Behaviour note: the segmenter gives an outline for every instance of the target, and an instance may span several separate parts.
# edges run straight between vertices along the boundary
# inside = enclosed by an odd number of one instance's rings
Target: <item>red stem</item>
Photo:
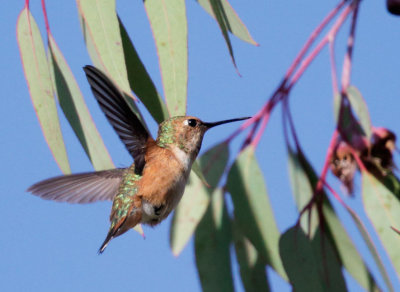
[[[242,124],[243,125],[225,140],[229,142],[242,131],[254,123],[259,123],[262,119],[262,124],[251,144],[256,148],[268,122],[271,113],[276,104],[288,95],[288,93],[293,86],[327,43],[335,38],[338,31],[339,30],[349,14],[354,9],[354,5],[347,6],[342,12],[330,30],[307,57],[303,59],[309,48],[325,27],[339,12],[342,7],[350,1],[343,0],[325,17],[321,23],[312,33],[288,70],[281,84],[260,111],[251,119]],[[289,77],[292,76],[293,72],[295,72],[292,78],[291,78],[289,86],[285,86]],[[295,71],[299,64],[301,66]]]
[[[288,118],[289,124],[292,134],[293,138],[296,148],[297,152],[303,154],[303,152],[300,145],[295,128],[294,123],[291,112],[289,106],[288,100],[288,96],[285,96],[284,100],[283,101],[283,110],[284,114],[286,114]]]
[[[251,143],[251,145],[255,148],[256,148],[266,127],[269,120],[270,115],[271,113],[271,109],[269,112],[264,115],[260,128],[257,133],[255,137]]]
[[[350,33],[348,38],[347,47],[347,51],[344,59],[342,75],[342,93],[346,93],[348,87],[350,83],[350,77],[352,61],[352,56],[354,45],[355,30],[356,26],[359,5],[359,1],[355,1],[351,5],[353,9],[353,15],[351,25]]]
[[[337,7],[332,10],[323,20],[318,26],[311,34],[309,38],[297,56],[292,64],[289,68],[285,76],[285,80],[288,80],[289,78],[297,67],[312,44],[326,26],[339,11],[344,5],[344,4],[348,1],[344,0],[338,4]]]
[[[324,184],[326,180],[326,176],[329,168],[330,160],[332,156],[336,142],[337,139],[339,134],[338,130],[335,130],[332,136],[327,152],[324,164],[323,169],[320,176],[319,180],[316,186],[315,193],[317,194],[322,190],[323,184]]]
[[[326,178],[327,173],[329,168],[330,159],[332,156],[333,150],[336,143],[336,140],[339,134],[338,130],[335,130],[332,136],[327,152],[324,164],[323,169],[320,176],[314,191],[312,197],[308,203],[303,208],[300,213],[299,218],[302,216],[305,211],[311,208],[311,207],[316,201],[317,196],[321,193],[322,190],[324,185],[327,185]]]
[[[41,0],[42,9],[44,17],[46,30],[49,35],[50,32],[49,22],[48,19],[47,12],[45,4],[45,0]]]
[[[258,127],[260,120],[258,120],[258,122],[253,124],[253,126],[251,130],[244,141],[243,146],[242,144],[241,150],[243,150],[246,146],[250,144],[256,131],[256,130]]]
[[[314,49],[302,62],[298,70],[295,72],[287,89],[289,91],[302,75],[304,72],[322,49],[330,40],[335,38],[338,31],[339,30],[349,14],[353,9],[351,5],[346,7],[344,11],[342,12],[337,20],[331,29],[317,45]]]
[[[350,150],[352,154],[355,159],[358,166],[362,172],[368,172],[368,171],[365,166],[363,162],[361,160],[357,153],[351,145],[349,145],[350,149]]]

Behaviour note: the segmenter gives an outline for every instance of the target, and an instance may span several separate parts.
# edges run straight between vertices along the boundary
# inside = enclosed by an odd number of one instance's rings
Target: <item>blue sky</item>
[[[102,257],[96,253],[107,232],[110,203],[97,203],[90,205],[71,205],[45,201],[24,192],[35,181],[61,174],[42,136],[30,99],[21,64],[15,34],[15,26],[18,14],[23,7],[24,1],[9,1],[0,11],[1,59],[0,78],[2,93],[0,112],[2,119],[0,124],[1,142],[0,158],[2,174],[0,211],[2,215],[0,245],[0,291],[111,291],[119,289],[126,291],[201,291],[195,267],[192,240],[177,259],[169,250],[169,234],[170,218],[156,228],[145,228],[146,240],[133,231],[112,241]],[[216,24],[195,1],[187,1],[187,12],[189,19],[189,57],[188,114],[197,116],[206,121],[253,115],[261,107],[277,85],[312,30],[335,5],[337,1],[255,1],[247,2],[235,0],[232,4],[260,46],[255,47],[231,37],[237,64],[242,77],[236,74],[221,34]],[[355,43],[352,83],[359,88],[368,104],[373,124],[390,128],[399,136],[400,59],[399,54],[400,42],[399,19],[386,13],[384,1],[363,1],[360,11]],[[328,53],[325,49],[291,92],[291,106],[302,146],[316,169],[321,170],[331,134],[334,128],[332,91]],[[83,43],[75,1],[47,1],[50,24],[53,34],[76,77],[100,132],[117,166],[127,166],[133,161],[95,103],[83,74],[82,67],[91,63]],[[274,113],[258,148],[256,154],[264,174],[279,229],[283,231],[295,223],[297,215],[289,184],[286,153],[282,133],[280,108]],[[118,11],[141,57],[158,88],[162,88],[156,51],[142,2],[138,1],[118,0],[117,5]],[[72,131],[60,113],[63,132],[73,172],[91,171],[91,166]],[[214,129],[207,134],[203,143],[202,152],[230,134],[238,126],[234,124]],[[270,270],[269,274],[274,291],[290,291],[290,287]],[[343,29],[336,45],[338,65],[341,67],[345,36],[349,30],[348,25]],[[364,219],[359,193],[361,182],[356,180],[356,198],[347,201]],[[32,1],[32,11],[43,32],[44,26],[39,1]],[[362,253],[367,250],[351,223],[346,225]],[[243,290],[238,280],[238,267],[233,266],[237,291]],[[366,258],[381,285],[382,281],[368,254]],[[147,119],[154,136],[157,125],[146,114]],[[360,287],[350,278],[348,287],[355,292]],[[335,204],[339,213],[345,222],[349,222],[347,215]],[[232,146],[232,153],[236,153],[241,136]],[[341,189],[337,183],[333,183],[336,189]],[[392,273],[391,278],[397,281]]]

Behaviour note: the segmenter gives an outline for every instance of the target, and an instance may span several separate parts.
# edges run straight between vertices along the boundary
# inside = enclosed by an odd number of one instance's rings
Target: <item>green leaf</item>
[[[159,59],[165,97],[170,115],[175,116],[185,115],[186,111],[187,91],[188,67],[187,29],[186,9],[184,0],[167,1],[146,0],[144,3],[154,36]]]
[[[189,178],[189,182],[186,187],[184,195],[181,201],[175,211],[170,230],[170,242],[171,248],[174,254],[177,255],[182,251],[192,235],[207,209],[210,201],[210,196],[217,185],[225,169],[229,155],[229,149],[227,143],[222,143],[215,146],[202,155],[198,160],[201,168],[210,184],[210,187],[206,187],[200,179],[200,178],[192,173]]]
[[[318,228],[313,239],[309,239],[301,228],[292,227],[282,235],[280,242],[280,253],[286,271],[290,281],[295,291],[347,291],[345,282],[343,276],[340,263],[333,246],[327,236],[321,233]]]
[[[318,265],[320,276],[323,280],[322,284],[324,288],[323,287],[323,291],[329,291],[334,292],[343,291],[347,291],[345,282],[342,271],[342,265],[337,255],[336,250],[332,244],[328,234],[321,232],[321,229],[318,229],[314,237],[311,242],[312,247],[315,259]]]
[[[233,225],[234,237],[234,241],[237,260],[239,265],[241,278],[245,291],[252,292],[260,292],[264,291],[266,292],[270,291],[270,287],[266,273],[265,264],[259,253],[253,245],[244,235],[242,231],[238,227],[235,221]]]
[[[114,165],[100,135],[97,130],[96,126],[93,121],[78,85],[74,77],[52,35],[48,33],[49,47],[49,51],[50,55],[49,60],[51,71],[53,77],[54,87],[57,94],[60,105],[68,121],[73,129],[86,153],[96,170],[101,170],[114,168]]]
[[[325,221],[328,226],[328,231],[331,235],[328,239],[335,248],[344,267],[363,288],[369,291],[373,291],[380,290],[368,269],[367,268],[354,244],[341,223],[324,192],[324,198],[322,209],[324,215]],[[288,149],[289,155],[289,164],[292,180],[297,183],[292,183],[292,186],[294,194],[302,192],[311,192],[308,194],[312,194],[312,190],[315,188],[318,181],[318,178],[314,170],[307,160],[303,155],[294,152],[290,149]],[[303,197],[307,197],[307,194],[303,193],[300,195],[303,196],[295,195],[295,199],[300,210],[302,210],[302,205],[300,205]]]
[[[361,94],[357,88],[353,86],[349,86],[347,90],[347,97],[351,105],[351,106],[359,120],[364,133],[365,133],[368,139],[370,139],[372,135],[372,127],[369,113],[368,108]]]
[[[389,291],[394,291],[393,287],[390,281],[388,274],[380,256],[374,244],[368,231],[356,213],[346,206],[346,210],[347,210],[354,221],[370,252],[373,257],[376,264],[386,284]]]
[[[137,52],[126,31],[122,21],[118,18],[120,27],[122,43],[125,59],[130,86],[134,92],[143,103],[156,121],[160,123],[169,117],[167,109],[163,100],[157,91],[155,86],[139,57]]]
[[[343,265],[352,277],[367,291],[381,291],[371,273],[362,259],[359,252],[340,221],[332,207],[326,199],[323,206],[323,212],[328,226],[332,241]]]
[[[219,0],[222,14],[225,16],[225,20],[227,24],[227,28],[229,31],[240,39],[253,45],[258,45],[254,40],[250,34],[248,30],[235,11],[227,0]],[[198,2],[205,11],[210,14],[213,18],[217,20],[215,14],[211,5],[210,0],[198,0]]]
[[[204,175],[201,170],[198,159],[196,160],[195,160],[192,166],[192,172],[194,172],[203,183],[204,185],[208,187],[209,185],[204,176]]]
[[[337,126],[342,138],[348,143],[353,146],[360,147],[363,142],[363,137],[367,136],[363,128],[353,114],[351,104],[340,94],[336,94],[334,97],[334,116]]]
[[[342,97],[340,93],[334,95],[333,104],[333,108],[334,120],[338,125],[339,116],[340,112],[341,102]]]
[[[42,39],[36,22],[28,9],[24,8],[19,15],[17,23],[17,38],[19,46],[21,58],[33,105],[44,135],[46,141],[58,165],[63,173],[70,173],[70,168],[66,151],[59,123],[56,104],[53,95],[52,81],[49,70],[45,51]]]
[[[236,68],[237,68],[232,46],[229,36],[228,32],[230,27],[229,19],[225,10],[225,8],[221,0],[207,0],[208,4],[212,11],[212,13],[218,24],[222,33],[226,43],[233,63]],[[204,2],[206,1],[201,1]]]
[[[400,237],[392,231],[391,226],[396,226],[400,221],[400,203],[393,193],[388,189],[372,175],[366,172],[362,172],[362,185],[363,191],[362,193],[365,210],[373,225],[399,277],[400,270],[400,249],[398,248],[400,245]]]
[[[309,177],[305,171],[304,171],[300,161],[299,160],[297,154],[293,152],[289,147],[288,149],[289,157],[289,174],[292,190],[297,207],[299,211],[302,211],[304,207],[308,204],[312,197],[313,193],[313,185],[311,185]],[[302,228],[306,234],[313,238],[316,231],[319,225],[319,220],[316,207],[315,205],[311,207],[311,211],[305,211],[301,218],[300,223]]]
[[[313,246],[301,228],[292,227],[283,234],[279,242],[279,248],[282,261],[291,284],[292,284],[295,291],[323,291],[323,279],[321,274],[319,271],[319,265],[314,255]]]
[[[120,50],[116,49],[112,46],[109,48],[103,48],[108,42],[102,43],[102,33],[98,32],[98,28],[95,28],[97,39],[101,44],[96,44],[95,39],[91,30],[87,23],[87,15],[85,15],[80,6],[81,0],[77,0],[80,17],[80,21],[87,50],[95,67],[96,67],[104,72],[116,86],[120,88],[121,92],[133,111],[146,128],[146,124],[142,116],[132,98],[132,95],[129,89],[124,89],[117,81],[109,68],[113,69],[114,72],[119,69],[115,67],[118,65],[121,58],[123,65],[117,67],[121,67],[121,74],[127,76],[124,60],[125,56],[123,54],[122,45]],[[101,53],[108,50],[115,49],[116,56],[115,58],[116,62],[111,58],[107,58],[104,60],[104,55],[108,56],[106,51],[102,56]],[[119,34],[119,40],[113,44],[119,44],[123,43]],[[119,23],[116,14],[114,16],[117,22],[118,28],[118,35],[119,33]],[[109,14],[107,18],[114,20]],[[122,78],[119,83],[125,83]],[[107,5],[113,4],[110,1]],[[96,0],[88,0],[92,2]],[[127,77],[126,79],[126,83],[128,83]],[[115,0],[114,1],[114,9],[115,7]],[[87,3],[84,0],[83,3]],[[113,34],[114,36],[115,30]]]
[[[122,44],[120,28],[117,16],[115,10],[115,0],[106,1],[88,0],[77,0],[78,9],[81,17],[81,21],[85,42],[88,48],[89,53],[95,66],[105,72],[126,95],[132,96],[128,80],[123,47]]]
[[[196,263],[203,292],[204,291],[234,291],[233,281],[231,267],[230,245],[231,239],[231,232],[230,221],[224,201],[223,193],[221,189],[216,189],[212,195],[211,203],[209,205],[207,211],[198,226],[195,233],[195,251]]]
[[[239,227],[245,235],[252,243],[267,262],[286,280],[286,276],[279,256],[278,243],[280,235],[278,230],[268,196],[263,176],[255,157],[253,147],[246,147],[239,155],[229,171],[227,186],[228,190],[232,197],[234,206],[234,215]]]

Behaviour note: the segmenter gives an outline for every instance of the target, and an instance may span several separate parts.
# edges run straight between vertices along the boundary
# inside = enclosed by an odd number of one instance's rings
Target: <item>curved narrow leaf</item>
[[[323,207],[323,211],[332,239],[333,243],[336,248],[337,252],[344,267],[355,280],[367,291],[381,291],[371,273],[362,259],[358,251],[336,214],[331,205],[330,205],[327,200]]]
[[[375,281],[372,275],[366,266],[353,242],[347,233],[331,205],[328,199],[324,199],[322,208],[326,224],[328,225],[328,230],[330,237],[326,240],[332,240],[332,245],[334,246],[343,265],[353,278],[366,290],[371,291],[380,290]],[[291,173],[293,190],[294,194],[299,193],[295,198],[299,207],[302,199],[298,200],[300,191],[310,192],[308,196],[305,192],[300,196],[311,197],[312,191],[317,184],[318,178],[312,167],[304,156],[294,152],[290,149],[288,149],[289,155],[289,172]]]
[[[247,28],[241,20],[236,12],[227,0],[218,0],[221,4],[220,6],[223,10],[223,15],[225,15],[225,19],[227,24],[227,29],[234,35],[240,39],[253,45],[259,46],[252,37],[249,32]],[[215,14],[211,5],[210,0],[197,0],[197,1],[205,11],[209,14],[215,19],[217,20]]]
[[[291,284],[295,287],[296,291],[323,291],[323,279],[321,276],[316,258],[314,256],[313,246],[301,228],[292,227],[283,234],[279,242],[279,249],[283,264]]]
[[[88,0],[77,0],[77,4],[82,23],[82,27],[84,35],[85,42],[88,48],[89,53],[95,66],[104,71],[111,77],[116,85],[127,95],[132,97],[127,75],[123,48],[122,44],[120,28],[117,16],[115,10],[115,0],[106,1]]]
[[[267,292],[271,290],[269,284],[266,272],[265,264],[262,258],[253,245],[244,235],[242,231],[238,228],[237,223],[233,222],[234,241],[237,260],[239,265],[241,278],[245,291],[254,292]]]
[[[234,56],[233,49],[228,32],[230,27],[229,19],[226,12],[222,2],[220,1],[222,0],[208,0],[210,7],[211,5],[212,12],[219,26],[224,38],[226,43],[233,63],[235,67],[236,68],[237,68],[236,63]]]
[[[154,84],[139,57],[137,52],[126,31],[121,20],[118,18],[120,27],[122,43],[125,59],[130,86],[139,99],[141,100],[155,120],[160,123],[169,117],[168,111],[163,100],[158,93]]]
[[[265,260],[286,280],[286,275],[279,256],[278,243],[280,235],[275,220],[272,209],[270,205],[264,180],[262,173],[259,167],[254,154],[254,147],[246,147],[239,155],[229,171],[227,185],[228,190],[232,197],[234,208],[234,215],[239,227],[245,235],[252,243]]]
[[[196,263],[202,288],[202,291],[234,291],[234,287],[233,282],[231,266],[230,246],[231,238],[231,230],[229,218],[224,201],[222,189],[217,189],[213,192],[211,201],[205,214],[198,226],[195,233],[195,251]]]
[[[361,94],[357,88],[353,86],[349,86],[347,90],[347,98],[348,98],[352,108],[354,111],[359,120],[361,126],[368,139],[370,139],[372,135],[372,126],[368,109],[364,99]]]
[[[206,211],[210,201],[210,196],[217,185],[225,169],[229,155],[229,148],[226,143],[222,143],[215,146],[209,150],[198,159],[200,167],[210,184],[210,187],[206,187],[197,175],[191,174],[182,199],[175,211],[170,231],[170,244],[174,255],[178,255],[182,250],[189,240]]]
[[[366,135],[362,126],[353,114],[351,104],[341,94],[336,94],[334,97],[334,117],[337,124],[338,129],[342,138],[348,143],[354,147],[358,148],[362,148],[365,144],[364,138]]]
[[[371,253],[378,268],[389,291],[394,291],[394,289],[391,283],[385,266],[374,244],[368,231],[356,213],[346,206],[345,206],[350,215],[354,221],[369,250]]]
[[[391,226],[394,226],[400,222],[400,203],[393,193],[374,177],[370,174],[366,172],[362,172],[362,181],[363,191],[362,193],[365,210],[373,225],[397,273],[398,277],[400,273],[400,249],[398,248],[400,245],[400,237],[392,231]]]
[[[318,265],[318,269],[321,277],[324,281],[322,283],[324,287],[322,291],[331,292],[347,291],[345,282],[342,271],[342,265],[339,259],[335,249],[332,245],[331,241],[328,234],[321,231],[319,228],[316,232],[314,237],[311,241],[314,256]]]
[[[56,105],[53,95],[52,83],[43,42],[37,25],[33,17],[28,9],[24,8],[19,15],[17,23],[17,36],[21,58],[33,105],[47,143],[56,161],[63,173],[70,173],[70,168],[66,151],[59,123]]]
[[[206,187],[209,187],[209,185],[205,178],[203,173],[202,173],[198,160],[199,159],[195,160],[192,166],[192,172],[194,172],[196,174]]]
[[[289,174],[292,190],[297,207],[299,211],[302,211],[304,207],[308,204],[312,197],[313,193],[313,187],[310,183],[309,178],[307,174],[304,170],[296,154],[288,147],[289,159]],[[316,230],[319,226],[319,220],[316,207],[315,205],[311,207],[311,211],[305,211],[301,218],[300,223],[302,228],[306,234],[313,238]]]
[[[314,238],[311,240],[307,237],[301,228],[292,227],[282,235],[279,245],[282,261],[290,281],[296,291],[347,291],[346,286],[342,272],[341,265],[333,247],[327,237],[318,229],[315,234]]]
[[[163,0],[159,1],[153,0],[146,0],[144,3],[153,33],[158,53],[165,97],[170,115],[173,116],[185,115],[186,111],[187,90],[188,68],[187,28],[186,9],[184,0],[177,0],[173,1]]]
[[[49,49],[49,60],[51,72],[53,77],[54,87],[57,94],[60,105],[66,117],[78,138],[82,146],[93,165],[96,170],[101,170],[113,168],[115,167],[100,135],[97,130],[96,126],[93,121],[78,85],[62,53],[58,47],[52,35],[48,33]]]
[[[178,256],[185,246],[191,237],[197,226],[207,209],[210,200],[210,196],[205,187],[198,177],[198,176],[191,173],[189,177],[189,181],[186,187],[185,192],[179,204],[174,213],[170,230],[170,244],[172,251],[175,256]]]

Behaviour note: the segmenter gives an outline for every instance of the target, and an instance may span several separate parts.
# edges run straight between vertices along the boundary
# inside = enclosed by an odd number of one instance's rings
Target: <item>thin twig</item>
[[[285,80],[288,80],[303,58],[310,47],[321,32],[326,26],[337,14],[347,1],[345,0],[344,0],[338,4],[323,20],[311,34],[309,38],[306,42],[301,50],[290,67],[285,75]]]
[[[45,0],[41,0],[42,9],[44,17],[46,30],[48,34],[50,33],[50,29],[49,22],[47,14],[47,12],[45,4]]]
[[[347,51],[345,55],[344,60],[342,72],[342,93],[346,93],[348,87],[350,83],[350,79],[352,60],[352,56],[354,45],[355,31],[359,6],[359,1],[354,1],[351,6],[352,8],[353,6],[353,15],[352,19],[350,32],[347,43]]]
[[[320,52],[322,49],[330,40],[335,38],[339,30],[349,14],[353,11],[353,6],[350,5],[345,8],[340,15],[328,33],[324,37],[317,45],[311,53],[302,61],[298,70],[294,74],[289,85],[288,84],[287,90],[289,91],[302,75],[307,68]]]

